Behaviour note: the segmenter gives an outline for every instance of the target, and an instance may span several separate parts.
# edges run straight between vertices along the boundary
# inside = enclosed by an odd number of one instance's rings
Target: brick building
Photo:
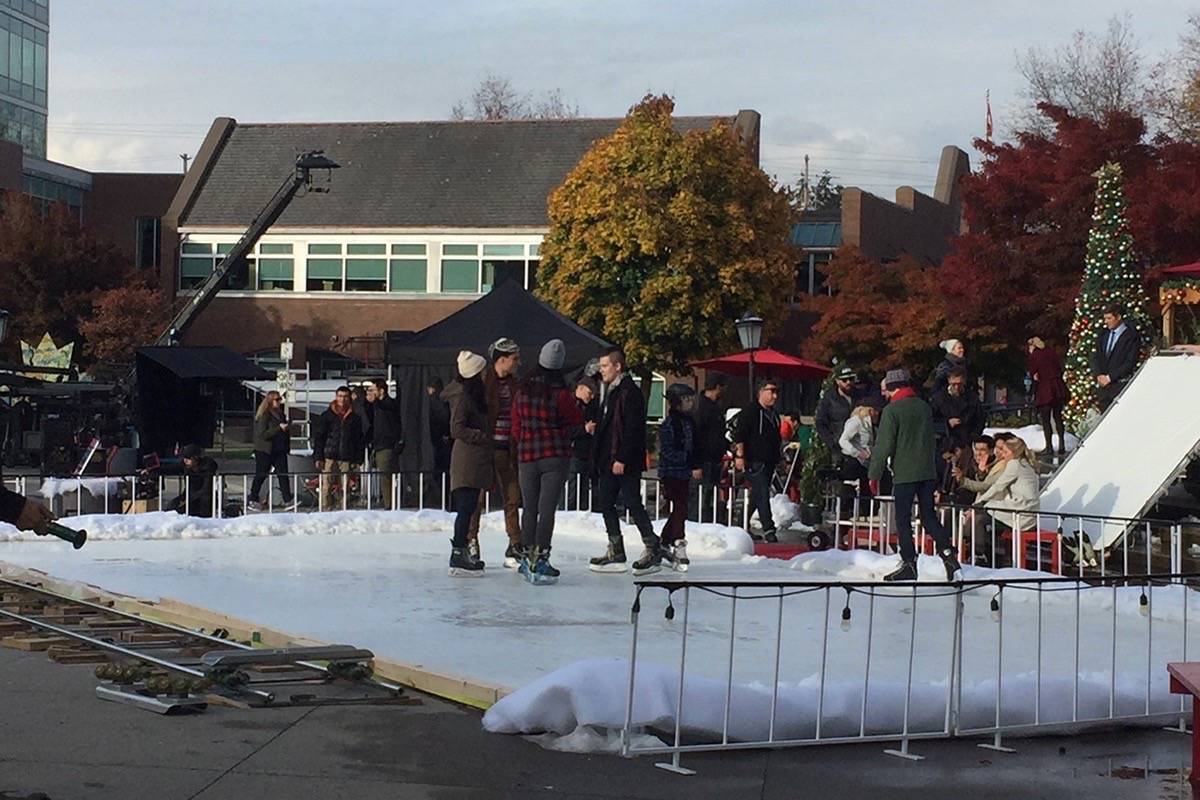
[[[621,119],[583,119],[530,121],[249,124],[217,118],[164,218],[164,245],[172,268],[163,270],[164,289],[184,297],[209,274],[291,170],[297,153],[319,148],[341,165],[332,174],[328,192],[298,196],[257,245],[244,283],[224,289],[183,336],[183,344],[229,346],[268,367],[278,366],[279,343],[287,337],[296,345],[292,367],[308,366],[313,377],[334,376],[382,357],[382,334],[389,330],[419,330],[451,314],[506,280],[516,280],[529,289],[536,285],[540,245],[548,228],[547,199],[595,141],[614,132]],[[760,119],[755,111],[742,111],[734,116],[677,118],[681,131],[730,123],[757,158]]]

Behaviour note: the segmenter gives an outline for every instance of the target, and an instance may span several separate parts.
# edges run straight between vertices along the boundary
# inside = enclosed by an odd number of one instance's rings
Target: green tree
[[[791,192],[794,204],[798,210],[827,211],[840,210],[842,192],[844,188],[841,184],[835,184],[832,174],[827,170],[822,172],[815,182],[811,183],[807,177],[802,175],[798,180],[795,189]]]
[[[1096,350],[1104,308],[1111,303],[1120,303],[1125,309],[1125,318],[1147,341],[1154,329],[1147,311],[1147,300],[1141,271],[1134,262],[1132,237],[1129,233],[1125,213],[1127,204],[1122,184],[1122,170],[1119,164],[1110,162],[1101,167],[1094,175],[1097,181],[1092,227],[1089,232],[1083,278],[1076,303],[1075,315],[1070,330],[1070,343],[1065,365],[1065,379],[1071,396],[1065,413],[1069,426],[1077,430],[1089,409],[1095,406],[1095,381],[1091,371],[1091,359]]]
[[[680,134],[672,124],[673,101],[668,97],[646,96],[629,114],[614,134],[595,143],[549,201],[550,230],[543,244],[538,293],[561,312],[623,346],[632,365],[644,376],[652,370],[686,372],[690,361],[738,346],[733,321],[748,309],[762,315],[769,328],[783,319],[792,289],[798,255],[788,240],[792,218],[786,195],[755,163],[728,123]]]

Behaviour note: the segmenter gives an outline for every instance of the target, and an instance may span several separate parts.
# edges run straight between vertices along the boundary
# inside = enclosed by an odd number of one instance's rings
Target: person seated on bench
[[[978,495],[986,491],[998,478],[1005,464],[997,460],[995,454],[995,446],[998,440],[1009,438],[1013,434],[1001,433],[994,437],[984,434],[974,437],[967,463],[960,462],[953,467],[953,472],[958,488],[954,495],[954,502],[959,505],[973,505]]]
[[[1033,456],[1023,440],[1015,436],[996,440],[995,453],[1000,471],[994,482],[976,497],[975,508],[966,514],[978,548],[981,543],[991,548],[986,526],[987,519],[980,511],[986,509],[998,540],[1003,533],[1030,530],[1036,527],[1040,491],[1038,477],[1033,461]]]
[[[878,409],[868,405],[859,405],[853,409],[842,430],[839,441],[841,456],[841,477],[846,480],[859,480],[859,497],[870,497],[870,492],[867,472],[875,442],[876,430],[879,414]]]

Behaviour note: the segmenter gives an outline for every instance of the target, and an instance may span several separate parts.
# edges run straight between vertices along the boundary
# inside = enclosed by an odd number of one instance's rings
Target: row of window
[[[0,98],[0,138],[20,144],[26,153],[41,157],[45,157],[46,147],[46,115],[8,102]]]
[[[0,92],[35,104],[44,108],[47,104],[48,68],[48,36],[46,32],[5,12],[0,10]]]
[[[48,23],[49,18],[48,3],[46,0],[0,0],[0,8],[10,8],[15,11],[23,14],[42,23]]]
[[[25,173],[22,177],[22,187],[23,193],[31,197],[40,208],[43,216],[49,213],[50,208],[57,203],[65,204],[70,212],[77,220],[82,221],[82,208],[85,191],[78,187]]]
[[[247,259],[247,269],[233,278],[228,286],[232,290],[328,292],[485,293],[506,281],[515,280],[528,289],[534,288],[540,246],[519,244],[442,244],[436,286],[430,286],[428,247],[425,243],[363,243],[359,244],[309,243],[301,254],[292,243],[260,243],[254,257]],[[181,247],[179,289],[194,289],[202,283],[233,247],[233,243],[211,243],[187,241]]]

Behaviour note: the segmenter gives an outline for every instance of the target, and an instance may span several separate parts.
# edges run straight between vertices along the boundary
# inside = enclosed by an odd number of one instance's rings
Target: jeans
[[[267,481],[273,467],[276,475],[279,487],[285,504],[290,504],[292,500],[292,489],[287,475],[288,455],[286,451],[271,453],[266,453],[255,450],[253,454],[255,463],[255,475],[250,492],[250,500],[258,501],[263,483]]]
[[[519,478],[521,489],[523,508],[521,523],[522,545],[528,553],[536,546],[539,550],[546,551],[551,547],[556,512],[567,476],[568,458],[543,458],[530,462],[522,462],[519,466]]]
[[[591,511],[594,507],[592,471],[590,460],[583,459],[572,456],[569,462],[567,489],[567,510]]]
[[[628,472],[621,476],[612,475],[610,468],[598,477],[596,491],[597,508],[603,517],[607,535],[610,540],[621,539],[620,520],[615,506],[618,496],[640,534],[644,545],[648,547],[658,547],[659,540],[654,531],[640,494],[640,472]]]
[[[916,562],[916,553],[913,540],[912,509],[914,497],[917,503],[921,522],[926,532],[933,536],[939,552],[951,548],[950,537],[937,516],[934,503],[934,494],[937,484],[936,480],[932,479],[918,482],[896,483],[893,490],[895,501],[897,535],[902,559],[907,562]]]
[[[662,495],[670,504],[669,514],[662,530],[662,544],[665,548],[677,541],[685,538],[685,528],[689,499],[690,480],[685,478],[660,478],[660,484]]]
[[[464,487],[453,490],[452,495],[452,501],[455,512],[454,531],[452,545],[456,548],[463,548],[467,547],[470,522],[479,503],[481,492],[477,488]]]
[[[516,461],[509,448],[494,449],[494,480],[501,490],[505,520],[505,526],[510,546],[520,545],[521,533],[519,514],[521,503],[521,492]],[[482,496],[470,521],[470,540],[478,541],[480,521],[485,505]]]
[[[763,534],[776,532],[770,505],[770,496],[771,480],[774,472],[773,465],[760,462],[749,464],[746,474],[747,479],[750,485],[750,500],[753,511],[757,511]]]
[[[391,449],[381,449],[373,452],[373,465],[378,475],[381,497],[380,507],[384,509],[393,509],[393,476],[396,470],[396,451]]]

